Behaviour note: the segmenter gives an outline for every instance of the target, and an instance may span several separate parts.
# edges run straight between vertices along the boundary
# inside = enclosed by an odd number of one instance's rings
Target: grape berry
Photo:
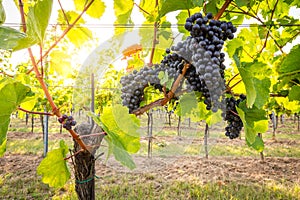
[[[236,106],[238,106],[240,102],[244,101],[246,98],[246,96],[244,95],[240,95],[240,97],[237,101],[234,97],[228,98],[226,98],[226,105],[225,122],[226,120],[228,124],[225,129],[225,135],[231,139],[233,139],[239,137],[241,129],[242,129],[243,125],[242,121],[238,115],[237,113]]]
[[[76,121],[74,120],[72,116],[68,116],[64,114],[64,115],[61,116],[63,117],[58,118],[59,123],[63,124],[63,128],[65,128],[66,130],[70,130],[73,128],[71,127],[76,125]]]
[[[135,70],[131,73],[121,78],[122,90],[122,104],[128,107],[130,114],[139,108],[144,95],[144,88],[150,85],[161,91],[163,87],[160,83],[158,75],[161,71],[167,73],[169,78],[174,78],[174,81],[182,72],[185,64],[189,64],[186,73],[184,74],[185,80],[184,84],[181,84],[177,90],[184,88],[189,92],[196,91],[202,93],[202,99],[206,105],[206,109],[216,112],[220,109],[224,111],[224,119],[229,122],[226,131],[226,136],[232,139],[238,137],[243,126],[242,122],[236,111],[236,107],[240,102],[246,98],[243,94],[238,101],[233,98],[225,98],[224,93],[226,89],[224,77],[224,71],[226,67],[224,64],[225,58],[225,54],[221,51],[226,40],[234,38],[234,34],[237,30],[232,23],[213,19],[213,15],[209,13],[205,16],[200,13],[197,13],[187,18],[184,26],[186,30],[190,32],[190,36],[170,48],[166,49],[166,54],[160,64],[153,67],[144,67],[139,71]]]

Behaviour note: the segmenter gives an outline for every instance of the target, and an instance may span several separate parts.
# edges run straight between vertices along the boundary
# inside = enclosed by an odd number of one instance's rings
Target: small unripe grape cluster
[[[58,118],[59,123],[63,124],[63,128],[65,128],[67,130],[71,130],[73,125],[74,127],[76,124],[76,122],[72,116],[68,116],[64,114],[64,115],[61,116],[63,117]]]

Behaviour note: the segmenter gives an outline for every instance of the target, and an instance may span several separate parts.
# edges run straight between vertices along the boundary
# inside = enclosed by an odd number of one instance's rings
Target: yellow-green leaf
[[[94,2],[92,2],[92,4],[88,9],[86,12],[90,17],[96,18],[100,18],[103,14],[105,10],[106,7],[103,1],[99,0],[94,0]],[[81,11],[85,8],[85,6],[91,2],[90,0],[74,0],[74,2],[76,10]]]
[[[37,173],[42,176],[42,181],[52,187],[59,188],[63,187],[65,184],[70,178],[70,172],[67,165],[66,160],[64,160],[68,151],[68,147],[62,139],[60,142],[60,147],[49,152],[48,152],[47,156],[43,159],[37,169]]]

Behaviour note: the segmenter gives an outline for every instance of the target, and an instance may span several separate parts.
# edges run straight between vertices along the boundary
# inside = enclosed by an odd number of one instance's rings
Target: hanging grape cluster
[[[181,73],[185,62],[190,64],[185,74],[186,82],[186,88],[189,91],[198,91],[202,93],[207,110],[211,110],[215,112],[219,109],[225,109],[225,104],[223,100],[223,95],[225,88],[224,72],[225,68],[224,61],[225,54],[221,52],[225,40],[229,39],[233,39],[236,29],[231,22],[226,22],[213,19],[213,15],[210,13],[203,17],[201,13],[197,13],[186,19],[185,27],[190,33],[189,37],[171,48],[166,50],[167,55],[165,56],[160,65],[156,65],[155,69],[153,68],[145,67],[139,72],[135,70],[133,73],[123,77],[121,81],[122,86],[122,93],[123,105],[127,106],[131,112],[139,108],[139,105],[143,97],[143,90],[147,84],[154,85],[161,88],[159,85],[158,73],[161,71],[167,71],[169,77],[175,78]]]
[[[167,63],[161,63],[160,65],[156,65],[153,67],[143,67],[140,71],[134,70],[132,74],[129,74],[121,78],[120,82],[122,85],[121,93],[122,103],[123,105],[128,107],[130,113],[139,108],[144,95],[144,88],[150,85],[154,86],[155,88],[160,90],[161,92],[163,87],[160,83],[160,79],[158,77],[159,73],[162,71],[165,73],[167,73],[169,78],[173,78],[176,79],[178,75],[176,69],[168,66]]]
[[[239,137],[241,129],[242,129],[243,125],[241,118],[239,117],[237,113],[236,106],[238,106],[240,102],[244,101],[246,98],[246,96],[244,95],[240,95],[239,99],[237,101],[234,97],[228,98],[226,98],[226,105],[225,122],[226,120],[228,125],[225,128],[225,135],[231,139],[233,139]]]
[[[59,123],[63,124],[63,128],[65,128],[67,130],[71,130],[73,125],[74,127],[76,124],[76,122],[72,116],[68,116],[64,114],[64,115],[61,116],[63,117],[58,118]]]
[[[194,91],[202,92],[205,99],[204,101],[207,106],[207,110],[211,110],[215,113],[219,108],[224,110],[223,93],[225,89],[224,71],[225,69],[224,60],[225,54],[221,52],[225,40],[229,39],[233,39],[235,33],[237,29],[233,26],[231,22],[226,22],[212,19],[213,15],[210,13],[203,17],[201,13],[197,13],[186,19],[185,28],[190,32],[190,36],[185,40],[172,47],[172,50],[192,64],[188,70],[185,76],[187,80],[187,88]]]

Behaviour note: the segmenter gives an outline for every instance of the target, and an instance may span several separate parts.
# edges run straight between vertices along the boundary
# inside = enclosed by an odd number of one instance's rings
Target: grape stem
[[[239,81],[235,83],[235,84],[230,87],[228,87],[226,91],[229,92],[231,92],[232,89],[241,82],[243,81],[241,80],[239,80]]]
[[[239,75],[241,74],[238,73],[236,74],[228,81],[227,86],[229,86],[231,82],[232,81]]]
[[[136,6],[142,11],[148,15],[149,15],[151,14],[142,8],[136,3],[133,4]]]
[[[50,116],[54,116],[54,114],[52,113],[41,112],[31,111],[25,109],[20,107],[18,107],[18,110],[28,113],[32,114],[45,115]]]
[[[268,38],[270,34],[271,30],[270,30],[272,26],[272,24],[271,24],[266,35],[265,40],[265,41],[262,48],[261,49],[259,53],[263,53],[262,52],[265,48],[267,44]],[[270,21],[272,21],[274,14],[275,11],[278,4],[278,0],[277,0],[275,4],[271,14]]]
[[[175,91],[176,91],[180,84],[182,79],[183,79],[186,72],[190,65],[191,64],[187,63],[184,66],[184,67],[181,74],[178,76],[176,80],[173,84],[171,89],[166,96],[166,97],[163,98],[155,101],[134,111],[131,113],[134,114],[137,116],[142,114],[151,109],[155,107],[162,106],[163,106],[169,102],[175,95]]]
[[[234,112],[235,111],[230,110],[230,112],[237,116],[239,116],[238,113]]]
[[[233,0],[226,0],[226,1],[223,5],[221,9],[219,11],[215,16],[214,19],[216,20],[220,19],[222,15],[231,2]]]
[[[38,64],[35,59],[31,49],[29,46],[28,50],[29,54],[33,67],[33,71],[35,72],[37,80],[38,80],[50,105],[52,109],[52,113],[58,117],[61,117],[61,114],[59,110],[54,102],[52,97],[50,94],[46,84],[38,68]],[[85,11],[87,10],[94,0],[90,0],[92,1],[85,7],[83,11],[73,23],[69,26],[68,27],[61,36],[46,52],[42,57],[40,61],[41,62],[45,57],[58,43],[68,32],[75,24],[80,18]],[[82,141],[77,133],[71,129],[72,130],[68,130],[74,139],[80,146],[83,150],[90,150],[90,147],[89,147]],[[25,14],[22,0],[19,0],[19,4],[22,23],[22,27],[25,34],[27,30],[26,24],[25,15]]]
[[[66,14],[64,9],[63,8],[61,3],[60,0],[58,0],[59,5],[61,9],[64,16],[64,18],[68,25],[70,25],[69,21]]]

